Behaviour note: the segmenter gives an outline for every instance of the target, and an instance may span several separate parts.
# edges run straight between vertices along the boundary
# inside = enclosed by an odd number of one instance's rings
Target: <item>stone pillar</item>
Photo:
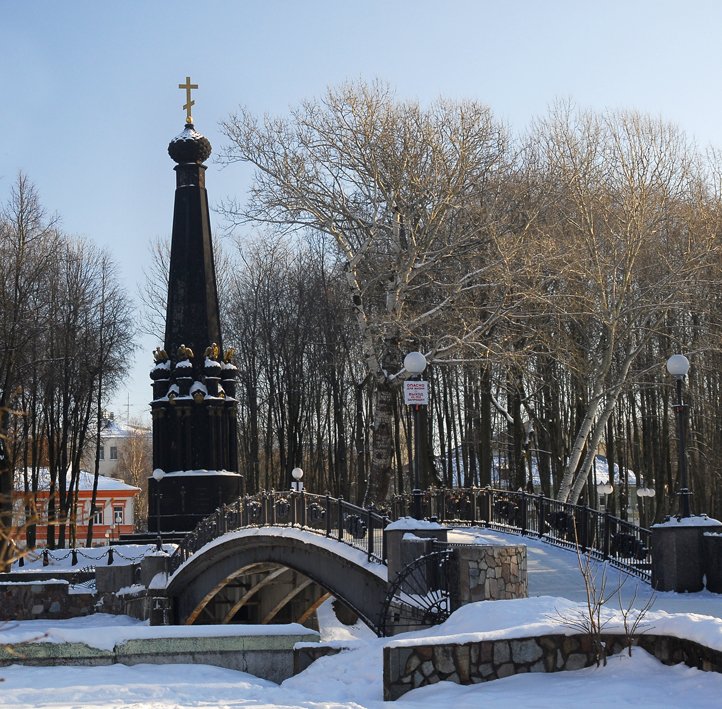
[[[455,548],[452,563],[450,590],[452,612],[465,604],[486,600],[494,600],[526,598],[528,594],[527,569],[527,548],[525,544],[504,546],[496,545],[468,545]]]
[[[170,556],[166,553],[161,551],[150,554],[144,557],[141,562],[140,575],[140,583],[147,588],[150,588],[151,583],[158,573],[163,573],[167,575],[169,568]]]
[[[393,582],[397,575],[409,564],[418,558],[434,551],[434,542],[446,543],[448,530],[437,523],[418,521],[418,527],[414,526],[414,521],[409,518],[389,524],[384,531],[387,553],[388,575],[389,583]]]
[[[145,615],[148,619],[151,626],[166,625],[170,624],[170,611],[171,607],[170,600],[167,595],[165,584],[167,584],[170,556],[164,552],[155,552],[144,557],[141,562],[140,575],[140,581],[146,588],[146,606]],[[159,579],[157,574],[163,574]]]
[[[672,518],[660,524],[652,525],[652,587],[657,591],[698,592],[704,588],[705,563],[704,542],[704,532],[722,532],[722,523],[703,515],[684,518]]]

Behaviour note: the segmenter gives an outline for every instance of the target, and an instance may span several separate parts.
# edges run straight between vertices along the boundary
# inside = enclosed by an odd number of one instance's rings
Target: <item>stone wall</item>
[[[285,635],[243,635],[243,628],[238,625],[238,635],[231,636],[203,637],[198,636],[131,639],[118,644],[111,650],[102,650],[79,642],[66,643],[33,642],[11,645],[0,645],[0,667],[15,664],[35,666],[52,666],[73,665],[100,666],[118,663],[129,665],[144,663],[163,665],[176,663],[189,664],[208,664],[249,673],[274,682],[279,683],[293,675],[294,663],[294,645],[318,640],[318,633],[309,630]]]
[[[484,600],[498,600],[524,598],[528,596],[527,575],[527,549],[525,544],[504,546],[494,545],[471,545],[455,547],[452,568],[454,577],[450,585],[451,599],[451,609],[455,610],[466,604]]]
[[[58,581],[0,583],[0,621],[11,620],[60,619],[87,615],[95,612],[95,596],[90,590],[86,593],[79,593],[76,586],[70,594],[70,584],[66,581]]]
[[[320,658],[340,653],[348,650],[348,648],[337,645],[333,645],[316,643],[313,644],[299,643],[294,647],[293,654],[293,674],[296,675],[308,668],[314,662]]]
[[[412,689],[442,681],[451,681],[460,684],[471,684],[489,681],[525,672],[551,672],[580,669],[596,663],[590,636],[545,635],[537,637],[492,640],[459,644],[446,644],[384,647],[384,700],[395,700]],[[666,664],[684,663],[702,670],[722,672],[722,652],[685,639],[645,634],[633,639],[633,644],[639,646]],[[608,655],[615,654],[625,649],[626,638],[622,635],[605,634],[601,637],[606,644]]]
[[[141,620],[151,620],[152,625],[168,624],[170,616],[168,599],[164,588],[151,588],[155,575],[165,571],[168,557],[164,555],[150,555],[137,564],[99,566],[92,572],[65,574],[68,580],[55,578],[62,572],[51,571],[5,574],[0,585],[0,620],[61,619],[86,615],[96,612],[130,615]],[[77,583],[79,575],[83,580],[95,580],[95,590],[88,588],[86,593]]]

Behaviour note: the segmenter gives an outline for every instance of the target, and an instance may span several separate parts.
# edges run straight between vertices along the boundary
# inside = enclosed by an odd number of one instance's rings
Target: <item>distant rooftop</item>
[[[111,413],[111,416],[102,420],[101,436],[107,438],[111,437],[120,438],[129,437],[135,435],[146,435],[150,436],[151,432],[150,428],[145,426],[122,422],[114,418]]]
[[[98,490],[107,491],[129,491],[140,490],[140,488],[130,485],[119,479],[101,475],[98,476]],[[94,474],[87,471],[81,470],[79,475],[78,490],[89,491],[93,489]],[[38,490],[45,491],[49,490],[50,484],[50,473],[48,468],[39,469]],[[20,491],[24,489],[24,483],[22,470],[17,470],[15,476],[15,490]],[[66,485],[70,484],[70,474],[68,474]]]

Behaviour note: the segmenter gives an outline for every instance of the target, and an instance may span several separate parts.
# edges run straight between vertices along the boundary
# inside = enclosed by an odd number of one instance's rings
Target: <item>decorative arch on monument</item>
[[[348,547],[339,543],[338,553],[332,548],[336,543],[312,533],[295,530],[295,536],[279,535],[261,528],[251,530],[245,535],[235,533],[216,541],[205,550],[197,551],[170,579],[167,592],[173,600],[175,619],[179,624],[191,624],[203,619],[204,610],[221,598],[224,591],[236,586],[235,596],[226,598],[227,609],[221,622],[229,622],[241,608],[265,588],[291,570],[304,576],[264,614],[263,622],[272,622],[283,608],[313,583],[321,587],[309,602],[309,607],[302,611],[297,621],[304,622],[328,595],[333,595],[354,611],[368,625],[376,632],[387,590],[386,567],[355,562],[348,558]],[[263,578],[250,585],[240,583],[243,578],[263,572]]]

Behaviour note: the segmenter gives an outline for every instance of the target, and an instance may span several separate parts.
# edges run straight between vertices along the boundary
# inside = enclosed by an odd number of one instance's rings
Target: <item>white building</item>
[[[146,439],[151,446],[152,437],[151,428],[117,421],[112,413],[104,420],[101,435],[99,458],[99,474],[105,476],[122,477],[122,471],[117,470],[117,465],[125,446],[127,446],[131,439]],[[85,466],[89,469],[94,469],[94,448],[90,448],[86,454]]]

